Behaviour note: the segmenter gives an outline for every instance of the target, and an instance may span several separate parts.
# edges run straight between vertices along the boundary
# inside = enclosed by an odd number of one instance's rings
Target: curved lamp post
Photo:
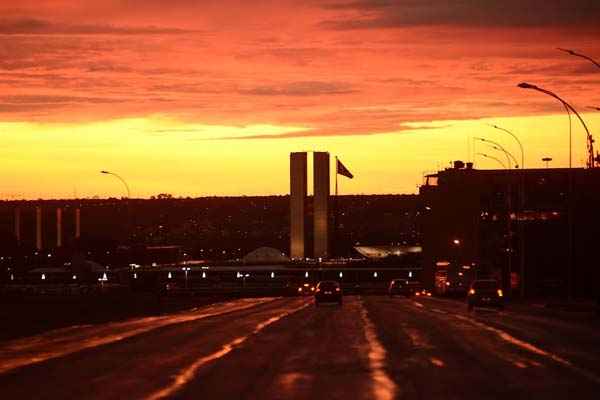
[[[518,169],[519,165],[515,157],[503,147],[503,146],[496,142],[488,139],[479,137],[475,137],[474,139],[483,142],[487,144],[492,148],[505,154],[505,155],[507,159],[507,164],[510,170],[511,164],[511,159],[515,164]]]
[[[524,82],[517,84],[519,88],[535,90],[553,97],[561,102],[565,107],[576,115],[586,131],[587,137],[588,159],[587,164],[588,168],[593,168],[595,165],[595,161],[594,157],[593,146],[594,140],[587,126],[582,118],[579,114],[571,105],[554,93],[545,89],[539,87],[535,85]]]
[[[518,137],[512,132],[507,129],[498,126],[493,124],[488,125],[495,129],[502,131],[508,134],[513,137],[518,144],[520,149],[521,155],[521,168],[523,169],[525,168],[524,163],[524,149],[522,144]]]
[[[109,171],[103,170],[99,172],[102,174],[112,175],[121,181],[125,187],[127,194],[127,198],[130,198],[131,196],[130,190],[128,185],[124,179],[122,177],[115,173]]]
[[[600,68],[600,63],[599,63],[593,59],[588,56],[581,54],[569,49],[560,48],[556,48],[560,51],[562,51],[568,54],[586,59],[587,60],[594,64],[596,67]]]
[[[494,160],[500,164],[503,168],[508,169],[507,165],[499,159],[493,156],[483,153],[477,153],[475,154],[489,159],[490,159]]]

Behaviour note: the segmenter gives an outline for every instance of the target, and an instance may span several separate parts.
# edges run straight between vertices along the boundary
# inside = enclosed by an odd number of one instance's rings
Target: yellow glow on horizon
[[[472,137],[481,136],[499,142],[520,159],[518,146],[510,136],[485,124],[496,124],[512,131],[520,137],[525,148],[526,168],[543,168],[542,157],[552,156],[551,167],[564,167],[568,166],[568,120],[565,114],[544,116],[500,118],[462,121],[439,121],[403,125],[413,130],[376,135],[300,137],[281,139],[242,139],[214,140],[219,137],[241,138],[250,135],[274,135],[307,131],[309,127],[268,124],[243,126],[205,125],[157,116],[73,124],[39,123],[0,123],[3,156],[0,162],[0,178],[6,183],[0,194],[1,198],[55,198],[120,196],[124,194],[119,182],[98,172],[103,169],[116,172],[127,180],[135,197],[147,197],[160,193],[170,193],[177,196],[288,194],[289,188],[288,156],[291,151],[325,150],[339,157],[355,176],[352,180],[339,177],[340,193],[415,193],[424,173],[446,167],[453,159],[471,160],[476,152],[494,152],[479,143],[473,144]],[[573,166],[584,166],[586,157],[585,134],[578,121],[573,119]],[[582,115],[593,134],[600,128],[600,112]],[[498,168],[491,160],[475,158],[476,168]]]

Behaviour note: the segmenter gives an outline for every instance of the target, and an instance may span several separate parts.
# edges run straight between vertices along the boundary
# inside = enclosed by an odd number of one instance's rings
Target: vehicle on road
[[[306,296],[313,295],[315,290],[315,286],[311,284],[307,283],[300,285],[297,290],[298,294],[299,295]]]
[[[405,279],[393,279],[390,283],[388,289],[388,293],[391,298],[395,295],[401,295],[409,297],[420,294],[421,290],[421,283],[413,281],[409,281]]]
[[[477,280],[473,281],[468,292],[467,299],[468,310],[471,311],[474,307],[485,306],[495,307],[499,309],[504,309],[504,299],[502,290],[496,280],[492,279],[486,279],[484,280]]]
[[[318,306],[322,303],[327,302],[337,303],[342,306],[343,299],[342,290],[340,284],[336,281],[322,281],[317,284],[315,291],[315,305]]]

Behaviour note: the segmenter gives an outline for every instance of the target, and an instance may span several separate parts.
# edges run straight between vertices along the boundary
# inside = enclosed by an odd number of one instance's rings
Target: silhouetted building
[[[307,194],[307,152],[296,152],[290,154],[290,257],[293,259],[303,259],[305,256],[305,206]]]
[[[329,257],[329,206],[328,208],[330,193],[330,170],[329,166],[330,160],[329,153],[325,152],[314,152],[314,199],[313,207],[314,217],[313,221],[314,239],[314,258],[322,258],[324,259]]]
[[[424,283],[430,287],[434,286],[437,277],[454,271],[475,276],[492,276],[498,278],[508,292],[512,289],[514,294],[522,291],[529,296],[557,296],[592,297],[600,290],[597,251],[598,239],[600,235],[600,169],[548,169],[476,170],[469,164],[456,163],[454,167],[427,176],[424,184],[420,189],[422,219],[421,223],[423,244]]]

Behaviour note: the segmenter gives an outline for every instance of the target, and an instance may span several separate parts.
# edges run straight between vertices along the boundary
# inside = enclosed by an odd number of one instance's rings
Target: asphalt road
[[[0,342],[0,397],[4,399],[58,398],[63,399],[148,399],[171,398],[221,399],[509,399],[597,399],[600,392],[600,325],[597,320],[568,321],[537,314],[534,310],[509,308],[505,311],[477,310],[470,314],[463,303],[435,298],[410,299],[369,296],[346,296],[342,308],[336,305],[316,307],[310,298],[245,299],[215,304],[165,316],[139,318],[110,323],[69,327],[22,339]]]

